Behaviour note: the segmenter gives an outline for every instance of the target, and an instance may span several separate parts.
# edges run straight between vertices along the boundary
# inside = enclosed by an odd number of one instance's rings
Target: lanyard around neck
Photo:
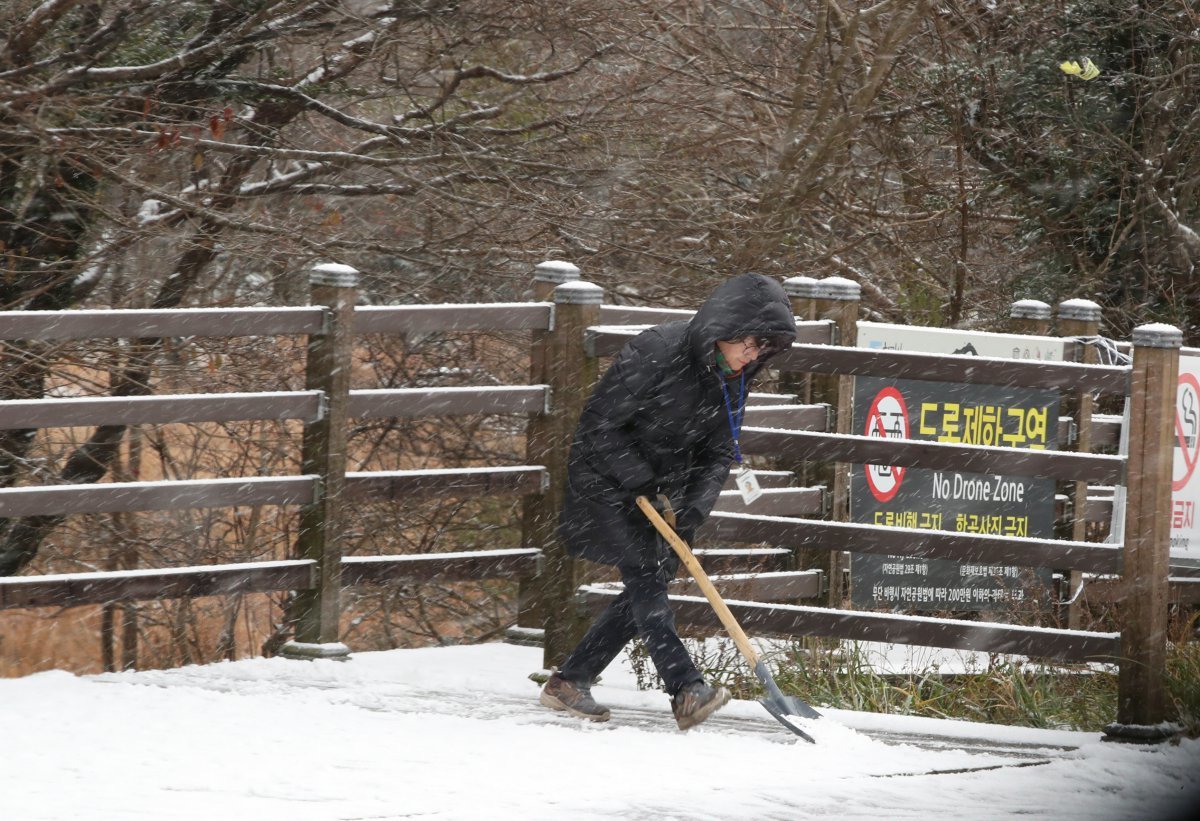
[[[734,448],[734,459],[739,464],[743,463],[739,440],[745,409],[745,374],[743,370],[740,377],[736,414],[726,384],[727,380],[721,376],[720,382],[724,400]]]

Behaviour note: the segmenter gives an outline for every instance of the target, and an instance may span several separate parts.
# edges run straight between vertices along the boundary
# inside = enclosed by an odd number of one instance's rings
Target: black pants
[[[625,589],[597,619],[560,669],[560,674],[568,680],[589,685],[616,657],[630,640],[640,635],[669,695],[673,695],[687,685],[703,678],[676,632],[674,615],[667,597],[667,584],[674,577],[679,565],[679,559],[671,554],[659,567],[619,566]]]

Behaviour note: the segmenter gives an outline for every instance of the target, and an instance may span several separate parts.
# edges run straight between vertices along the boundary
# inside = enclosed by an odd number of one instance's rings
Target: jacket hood
[[[694,357],[706,367],[715,367],[715,343],[720,340],[730,340],[752,335],[765,338],[767,343],[757,360],[746,367],[747,377],[751,376],[772,356],[791,346],[796,336],[796,327],[789,299],[780,283],[761,274],[748,273],[731,278],[714,290],[690,321],[687,328],[688,343]]]

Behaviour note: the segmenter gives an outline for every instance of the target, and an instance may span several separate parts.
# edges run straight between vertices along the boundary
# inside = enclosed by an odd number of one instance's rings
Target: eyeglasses
[[[755,336],[748,336],[741,339],[733,340],[733,344],[741,344],[744,350],[748,352],[760,352],[766,347],[768,340],[764,338],[760,338]]]

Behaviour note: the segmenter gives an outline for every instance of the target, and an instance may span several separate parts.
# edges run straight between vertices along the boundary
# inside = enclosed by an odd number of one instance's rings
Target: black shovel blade
[[[785,696],[778,687],[764,661],[759,659],[753,670],[766,691],[766,701],[772,701],[783,711],[805,718],[815,719],[820,718],[821,714],[803,700],[792,696]]]
[[[787,704],[788,697],[784,697],[785,703],[781,704],[769,698],[760,699],[760,703],[789,731],[810,743],[816,743],[814,738],[798,726],[797,722],[801,715],[794,705]],[[798,701],[793,698],[789,701]]]

